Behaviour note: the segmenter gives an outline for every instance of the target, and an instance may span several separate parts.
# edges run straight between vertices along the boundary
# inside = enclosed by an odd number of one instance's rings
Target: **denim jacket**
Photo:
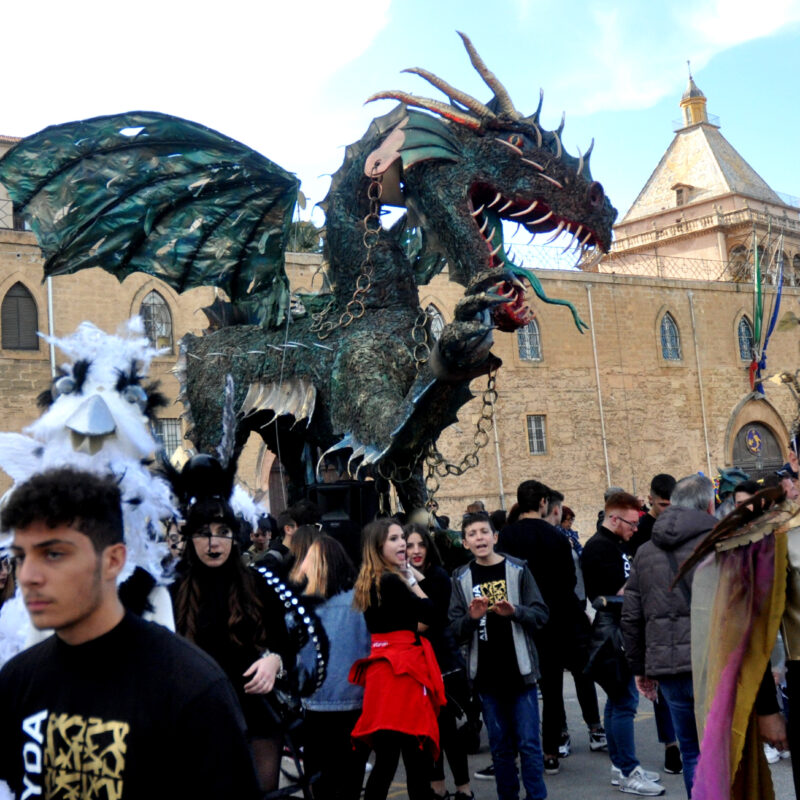
[[[361,709],[364,689],[348,682],[348,675],[351,667],[354,662],[369,655],[371,648],[371,639],[366,627],[363,614],[353,608],[353,589],[334,596],[317,606],[315,610],[328,636],[330,648],[325,679],[322,686],[311,696],[303,701],[304,708],[311,711],[344,711]]]
[[[538,657],[532,634],[547,622],[549,612],[531,572],[523,561],[505,555],[505,570],[508,598],[515,608],[512,620],[512,637],[519,670],[526,685],[534,685],[540,676]],[[468,676],[471,682],[476,678],[478,666],[478,638],[479,620],[470,619],[468,608],[473,596],[472,572],[469,564],[456,570],[453,576],[453,587],[449,615],[451,626],[457,641],[467,643],[467,658]]]

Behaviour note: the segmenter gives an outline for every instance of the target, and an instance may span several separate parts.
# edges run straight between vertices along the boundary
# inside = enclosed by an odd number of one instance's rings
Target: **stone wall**
[[[481,451],[479,467],[463,476],[444,480],[438,498],[442,510],[456,523],[469,501],[482,498],[489,509],[502,505],[512,506],[518,482],[537,477],[565,493],[567,502],[577,513],[577,528],[584,534],[591,532],[604,489],[611,483],[645,495],[652,475],[665,470],[679,477],[697,470],[707,471],[731,464],[732,441],[741,424],[761,420],[783,441],[795,412],[787,388],[766,383],[767,399],[745,402],[749,392],[747,365],[739,356],[736,329],[741,314],[752,316],[752,293],[745,285],[599,274],[542,271],[538,274],[548,296],[572,300],[587,323],[593,315],[598,371],[595,366],[592,332],[578,334],[568,309],[535,301],[542,345],[542,361],[522,361],[519,356],[515,334],[497,333],[494,351],[505,362],[497,377],[497,440]],[[192,290],[179,297],[159,280],[135,274],[121,283],[98,269],[52,280],[53,322],[56,335],[66,335],[86,318],[110,332],[137,310],[144,295],[156,287],[172,311],[175,343],[186,332],[199,333],[206,324],[200,308],[213,300],[213,289]],[[38,351],[1,351],[0,356],[0,402],[4,430],[20,430],[38,415],[34,398],[50,381],[50,352],[44,341]],[[48,331],[47,288],[43,283],[39,250],[31,232],[0,231],[0,297],[19,280],[37,300],[40,330]],[[442,436],[441,450],[456,462],[470,449],[486,378],[472,382],[476,398],[463,408],[459,421]],[[251,490],[267,490],[273,458],[253,435],[240,460],[240,477]],[[419,290],[421,305],[435,304],[448,322],[463,289],[443,275]],[[775,334],[769,350],[769,373],[797,369],[799,339],[794,331]],[[288,269],[294,288],[320,288],[320,256],[290,255]],[[672,363],[661,358],[660,321],[668,310],[681,332],[682,361]],[[547,450],[544,455],[530,455],[525,417],[535,414],[546,417]],[[154,361],[153,372],[171,399],[177,396],[173,354]],[[784,309],[795,309],[799,290],[785,289]],[[598,393],[598,374],[606,436],[604,449]],[[181,409],[173,405],[162,411],[165,417],[178,417]]]

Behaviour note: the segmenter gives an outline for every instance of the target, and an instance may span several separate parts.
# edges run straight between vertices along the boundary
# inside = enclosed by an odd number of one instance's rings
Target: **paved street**
[[[550,800],[575,800],[580,797],[589,800],[601,800],[622,797],[617,788],[610,785],[610,763],[606,751],[590,752],[588,745],[588,737],[580,713],[570,673],[565,674],[565,703],[573,744],[572,755],[562,761],[559,775],[545,777]],[[665,797],[686,798],[682,775],[663,774],[663,747],[657,742],[652,705],[641,697],[640,710],[635,722],[637,754],[644,768],[660,771],[666,791]],[[793,789],[790,760],[783,760],[772,766],[776,799],[789,800],[795,797]],[[494,781],[473,780],[472,785],[476,800],[493,800],[496,796]],[[491,760],[484,736],[482,752],[470,758],[470,772],[486,766]],[[395,800],[405,800],[407,796],[401,766],[389,797]],[[453,790],[450,774],[446,767],[449,791]],[[602,713],[604,697],[599,689],[600,708]],[[524,799],[524,789],[520,794]]]

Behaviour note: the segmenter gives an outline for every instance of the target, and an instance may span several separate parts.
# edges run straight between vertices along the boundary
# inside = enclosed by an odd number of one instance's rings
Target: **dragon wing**
[[[289,304],[289,285],[284,269],[284,248],[299,185],[296,177],[246,146],[199,124],[156,112],[134,112],[51,126],[21,141],[0,160],[0,179],[15,205],[29,220],[45,256],[45,275],[70,274],[89,267],[101,267],[121,280],[137,270],[160,278],[177,291],[205,285],[220,287],[247,320],[268,326],[281,324]]]

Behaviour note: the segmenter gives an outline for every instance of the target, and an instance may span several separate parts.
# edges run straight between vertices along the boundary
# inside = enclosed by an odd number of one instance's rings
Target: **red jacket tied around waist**
[[[361,739],[369,744],[372,734],[381,730],[391,730],[415,736],[419,739],[421,747],[429,747],[433,758],[439,758],[439,736],[437,718],[440,707],[446,703],[442,678],[432,647],[427,639],[419,637],[410,631],[403,630],[372,635],[372,648],[369,656],[354,663],[349,674],[350,682],[365,687],[362,713],[352,732],[352,739]]]

